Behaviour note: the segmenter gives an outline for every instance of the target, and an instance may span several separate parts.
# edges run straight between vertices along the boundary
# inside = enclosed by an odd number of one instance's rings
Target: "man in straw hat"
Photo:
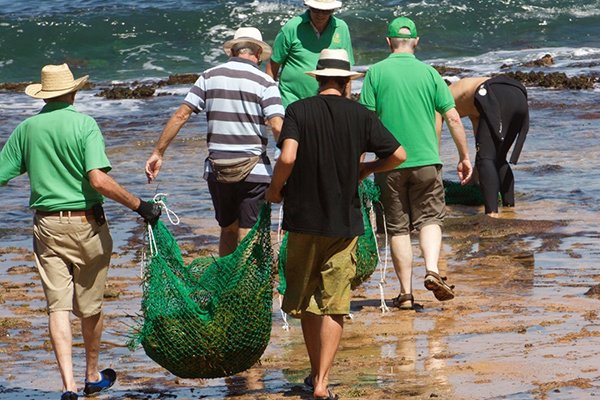
[[[356,270],[355,254],[358,236],[365,233],[358,195],[358,182],[371,173],[391,169],[405,160],[404,150],[390,132],[381,124],[376,115],[343,95],[351,80],[362,75],[351,71],[347,52],[342,49],[326,49],[321,52],[316,69],[306,73],[318,81],[318,95],[297,101],[288,107],[278,144],[281,154],[275,166],[272,182],[265,199],[272,202],[284,202],[283,229],[289,232],[288,251],[285,273],[287,285],[282,307],[285,312],[300,319],[311,365],[311,374],[304,382],[312,387],[315,399],[337,399],[328,389],[329,374],[342,334],[344,316],[350,312],[350,286]],[[379,159],[369,162],[360,162],[363,152],[374,152]]]
[[[289,20],[282,28],[276,37],[273,48],[273,54],[266,70],[267,74],[276,79],[280,69],[279,86],[282,96],[283,103],[286,107],[294,101],[315,95],[317,91],[317,82],[305,74],[305,71],[312,69],[316,65],[320,51],[327,48],[338,49],[345,49],[348,53],[350,64],[354,65],[354,61],[350,34],[347,24],[342,20],[333,16],[333,11],[343,6],[339,0],[305,0],[304,4],[309,8],[306,12]],[[348,87],[345,95],[349,95],[350,87]]]
[[[425,286],[440,301],[449,300],[454,297],[453,287],[446,283],[446,278],[439,275],[438,264],[442,238],[441,228],[445,214],[444,192],[438,139],[435,126],[436,112],[440,113],[446,121],[459,153],[457,171],[462,185],[470,180],[472,172],[464,129],[459,116],[451,93],[441,76],[430,66],[416,59],[414,55],[419,39],[414,22],[404,16],[393,20],[388,27],[387,40],[391,53],[388,58],[373,65],[365,75],[360,100],[367,108],[377,112],[383,123],[405,147],[408,159],[400,167],[392,171],[376,174],[375,179],[381,188],[387,231],[391,236],[391,246],[393,263],[400,282],[400,295],[393,301],[400,309],[414,309],[414,301],[412,290],[412,246],[410,232],[414,229],[419,232],[419,240],[426,267]]]
[[[192,114],[205,110],[208,124],[207,139],[209,155],[205,162],[204,177],[207,181],[215,210],[216,218],[221,228],[219,247],[219,256],[231,254],[256,221],[272,171],[266,152],[268,141],[266,126],[270,126],[275,139],[279,136],[284,112],[276,82],[258,68],[260,62],[271,57],[271,47],[262,40],[262,34],[254,27],[241,27],[235,33],[234,38],[224,43],[224,51],[230,58],[226,63],[204,71],[190,90],[183,102],[167,123],[151,155],[146,163],[146,174],[149,182],[155,179],[160,170],[166,149]]]
[[[44,66],[41,72],[41,83],[26,86],[25,93],[46,103],[40,113],[27,119],[15,128],[0,153],[0,184],[4,185],[13,178],[27,172],[31,188],[30,207],[35,211],[33,231],[35,260],[46,297],[49,316],[49,332],[63,382],[62,400],[77,399],[78,390],[74,378],[72,364],[72,335],[69,315],[71,311],[80,318],[86,356],[85,395],[91,395],[111,387],[116,379],[116,372],[109,368],[99,371],[98,366],[99,350],[103,326],[102,305],[107,273],[112,251],[112,240],[102,207],[104,195],[139,213],[145,220],[154,223],[160,215],[160,207],[141,200],[124,189],[106,173],[112,168],[104,150],[104,141],[96,120],[76,111],[73,105],[76,93],[86,83],[88,75],[75,80],[67,64]]]

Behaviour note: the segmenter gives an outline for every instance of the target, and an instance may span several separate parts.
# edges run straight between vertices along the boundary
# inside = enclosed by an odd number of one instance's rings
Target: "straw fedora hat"
[[[345,49],[323,49],[320,54],[316,70],[306,72],[306,74],[315,77],[319,76],[334,77],[347,77],[351,79],[355,79],[364,75],[363,73],[353,72],[350,68],[350,64],[348,55]]]
[[[270,46],[262,40],[262,36],[260,32],[257,28],[251,27],[242,27],[237,29],[232,40],[230,40],[224,43],[223,48],[225,52],[228,56],[231,56],[231,51],[232,47],[239,43],[252,43],[257,45],[262,48],[262,53],[259,59],[264,60],[270,58],[272,51],[271,46]]]
[[[332,10],[343,7],[341,1],[335,0],[305,0],[304,5],[310,8],[312,8],[322,10]]]
[[[60,65],[47,65],[42,68],[41,75],[41,83],[32,84],[25,87],[25,93],[33,98],[44,99],[54,98],[81,89],[88,80],[88,75],[75,80],[67,64]]]

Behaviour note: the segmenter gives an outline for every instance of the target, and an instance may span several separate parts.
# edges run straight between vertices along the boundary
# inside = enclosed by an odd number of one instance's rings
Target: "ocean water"
[[[0,82],[37,80],[41,65],[66,61],[80,74],[90,74],[93,80],[126,80],[165,76],[172,73],[197,72],[226,59],[221,47],[239,26],[253,25],[261,30],[266,41],[272,43],[281,25],[305,9],[301,0],[207,1],[146,1],[88,0],[18,1],[0,0]],[[343,0],[343,6],[336,14],[347,22],[351,31],[358,65],[368,65],[384,57],[387,51],[384,37],[387,23],[395,16],[408,15],[416,21],[421,40],[418,57],[487,72],[503,64],[528,60],[549,53],[560,56],[560,67],[576,74],[579,66],[600,59],[600,0],[522,0],[450,0],[435,1],[375,0]]]

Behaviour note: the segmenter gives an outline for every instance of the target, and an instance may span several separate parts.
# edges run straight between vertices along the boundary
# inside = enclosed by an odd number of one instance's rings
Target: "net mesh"
[[[376,240],[371,221],[371,213],[374,203],[378,202],[380,197],[380,191],[378,187],[372,180],[364,179],[359,186],[359,195],[364,226],[364,234],[359,237],[357,243],[356,257],[357,261],[356,270],[356,274],[351,283],[352,290],[354,289],[367,280],[368,280],[377,267],[379,260],[378,250]],[[284,294],[286,289],[285,268],[287,257],[287,240],[288,234],[286,233],[283,238],[279,252],[278,264],[279,284],[277,289],[280,294]]]
[[[149,357],[175,375],[184,378],[215,378],[229,376],[247,369],[254,365],[262,355],[270,339],[272,303],[272,275],[273,255],[271,245],[270,204],[265,204],[255,225],[232,254],[221,258],[203,257],[193,260],[189,265],[185,265],[177,242],[167,227],[160,220],[153,229],[157,250],[144,270],[142,309],[143,319],[129,344],[131,349],[141,344]]]
[[[456,182],[445,180],[443,182],[445,193],[445,198],[446,204],[458,204],[475,206],[476,205],[483,205],[483,199],[479,185],[461,185],[460,182]]]

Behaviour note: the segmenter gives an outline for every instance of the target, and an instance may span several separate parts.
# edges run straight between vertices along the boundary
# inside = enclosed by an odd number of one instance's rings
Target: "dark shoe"
[[[454,287],[453,285],[449,285],[446,283],[447,277],[442,277],[436,273],[431,271],[427,271],[424,282],[424,287],[431,291],[432,291],[437,300],[442,301],[452,300],[455,296],[453,291]]]
[[[311,390],[315,389],[314,388],[313,377],[310,375],[308,375],[304,380],[304,384]]]
[[[78,394],[74,392],[70,391],[67,391],[63,393],[61,397],[61,400],[77,400],[78,398]]]
[[[335,394],[330,390],[328,388],[328,395],[325,397],[314,397],[314,400],[338,400],[339,398],[339,396]]]
[[[100,371],[101,377],[100,381],[94,382],[88,382],[87,379],[85,383],[84,392],[85,396],[92,396],[100,392],[108,389],[113,386],[116,380],[116,373],[113,369],[107,368],[107,369]]]
[[[414,298],[412,294],[410,293],[406,293],[408,294],[399,294],[398,297],[394,298],[392,301],[393,306],[394,306],[402,310],[414,310]]]

